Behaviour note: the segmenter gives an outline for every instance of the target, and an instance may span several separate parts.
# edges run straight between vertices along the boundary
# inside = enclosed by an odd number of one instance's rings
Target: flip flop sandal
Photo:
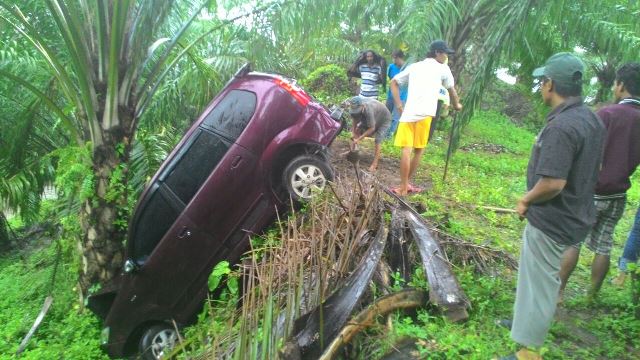
[[[418,186],[410,185],[409,184],[408,193],[420,193],[424,191],[424,189]]]
[[[402,195],[401,195],[400,191],[400,187],[395,187],[397,188],[390,188],[390,191],[394,194],[398,196],[404,196]]]

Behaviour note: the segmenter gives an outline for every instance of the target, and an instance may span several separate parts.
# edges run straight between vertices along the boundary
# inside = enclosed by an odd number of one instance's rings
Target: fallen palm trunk
[[[388,254],[389,262],[392,272],[399,273],[402,279],[406,282],[410,281],[411,271],[411,263],[409,259],[409,250],[407,244],[407,240],[404,235],[405,219],[400,213],[398,209],[394,208],[392,212],[388,243],[389,249]]]
[[[335,337],[344,325],[369,284],[385,247],[387,236],[384,225],[384,221],[380,218],[380,225],[376,235],[366,253],[363,261],[349,277],[344,285],[336,291],[322,304],[307,314],[296,320],[293,335],[283,348],[281,355],[283,359],[296,359],[317,358],[322,352],[326,343]]]
[[[443,256],[443,252],[438,244],[431,234],[427,225],[421,217],[416,215],[413,211],[404,210],[403,214],[407,219],[412,233],[420,254],[429,286],[429,298],[431,303],[443,309],[445,315],[452,321],[460,321],[469,318],[466,309],[470,304],[452,271],[449,263]]]
[[[318,360],[330,360],[335,358],[340,348],[344,345],[350,342],[352,338],[364,329],[373,325],[376,317],[387,314],[395,310],[405,308],[413,308],[424,305],[426,301],[426,294],[424,290],[410,289],[406,289],[399,292],[387,295],[378,299],[366,309],[357,315],[355,319],[342,329],[342,330],[328,347]]]

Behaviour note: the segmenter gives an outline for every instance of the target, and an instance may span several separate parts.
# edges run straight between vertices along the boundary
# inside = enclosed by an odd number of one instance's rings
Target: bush
[[[481,104],[481,109],[485,111],[491,110],[499,112],[505,115],[515,124],[535,132],[544,126],[546,114],[548,110],[542,102],[539,95],[532,92],[531,88],[521,84],[511,85],[500,81],[496,81],[489,86],[485,90]]]
[[[316,68],[306,79],[301,82],[307,91],[321,102],[327,106],[335,105],[339,104],[350,96],[349,86],[349,82],[346,74],[346,70],[336,65],[332,64]]]
[[[97,318],[89,312],[80,310],[76,289],[78,269],[69,261],[73,256],[74,247],[64,245],[73,241],[69,239],[59,239],[60,248],[55,243],[48,245],[40,245],[28,253],[13,253],[0,257],[0,286],[2,293],[0,300],[0,360],[12,359],[20,343],[30,329],[40,310],[47,295],[53,296],[53,302],[49,311],[22,354],[20,359],[108,359],[100,348],[100,326]]]

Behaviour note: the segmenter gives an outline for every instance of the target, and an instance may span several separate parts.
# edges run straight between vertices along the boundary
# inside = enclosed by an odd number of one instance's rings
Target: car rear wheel
[[[176,345],[178,338],[177,330],[167,324],[158,324],[150,327],[145,330],[142,336],[139,344],[140,352],[142,356],[142,359],[149,360],[154,360],[166,357]]]
[[[309,200],[315,193],[323,190],[328,182],[333,179],[333,173],[328,163],[321,158],[310,155],[302,155],[295,158],[285,167],[283,175],[283,181],[288,192],[292,199],[299,202]]]

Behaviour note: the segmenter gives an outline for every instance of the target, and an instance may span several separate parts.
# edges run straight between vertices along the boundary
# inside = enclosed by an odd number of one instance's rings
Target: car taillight
[[[311,100],[310,96],[306,94],[303,90],[292,84],[283,79],[277,78],[275,80],[276,84],[282,88],[286,91],[304,107],[306,107]]]

